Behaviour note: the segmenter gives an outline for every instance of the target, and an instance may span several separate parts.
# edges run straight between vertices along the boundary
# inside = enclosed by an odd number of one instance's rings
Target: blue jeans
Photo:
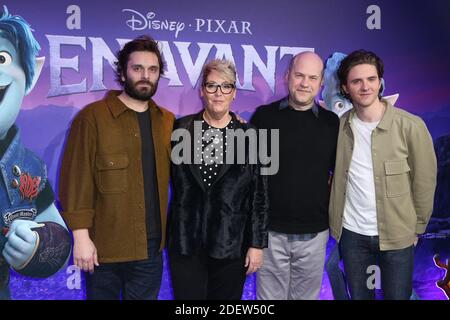
[[[365,299],[367,300],[375,298],[375,288],[370,289],[369,282],[373,272],[368,270],[369,266],[379,265],[381,276],[381,288],[385,299],[392,300],[408,300],[412,292],[412,282],[414,262],[414,251],[413,246],[398,250],[381,251],[379,247],[379,236],[367,236],[356,233],[343,228],[342,235],[339,243],[344,263],[344,267],[349,287],[350,293],[352,299]]]
[[[340,245],[336,244],[331,251],[327,260],[325,267],[327,274],[329,278],[333,294],[335,300],[348,300],[349,298],[347,288],[347,284],[344,273],[342,271],[339,266],[340,261],[341,257],[339,250],[339,246]]]
[[[118,300],[122,297],[123,300],[157,300],[162,280],[163,265],[162,254],[159,250],[160,239],[148,239],[148,259],[144,260],[114,263],[100,263],[100,267],[95,267],[93,274],[86,273],[86,295],[88,300]]]

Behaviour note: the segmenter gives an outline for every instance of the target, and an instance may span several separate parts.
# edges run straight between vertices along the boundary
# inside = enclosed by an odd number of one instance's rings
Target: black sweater
[[[317,115],[311,109],[307,111],[298,111],[290,107],[280,108],[280,100],[271,104],[259,107],[252,116],[251,123],[260,129],[279,129],[279,172],[268,177],[270,206],[269,221],[269,230],[290,234],[299,234],[320,232],[328,228],[329,176],[334,169],[339,123],[339,118],[332,112],[317,106]]]

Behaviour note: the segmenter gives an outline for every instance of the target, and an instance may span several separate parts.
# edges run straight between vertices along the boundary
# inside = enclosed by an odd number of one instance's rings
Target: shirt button
[[[138,133],[134,133],[135,138],[136,137],[139,137],[139,134]]]
[[[113,160],[112,162],[111,160],[109,163],[108,161],[108,166],[113,166],[114,164]]]
[[[18,188],[19,184],[17,180],[15,179],[14,178],[11,182],[11,187],[14,188]]]
[[[143,209],[143,205],[141,204],[140,203],[138,207],[141,209]]]
[[[21,175],[21,170],[19,166],[15,165],[14,165],[12,169],[13,174],[18,177]]]

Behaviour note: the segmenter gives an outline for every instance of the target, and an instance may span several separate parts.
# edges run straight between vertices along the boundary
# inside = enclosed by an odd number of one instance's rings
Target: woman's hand
[[[257,271],[261,268],[263,261],[263,249],[253,248],[249,248],[246,255],[245,263],[245,267],[247,267],[248,268],[246,274],[248,275]]]

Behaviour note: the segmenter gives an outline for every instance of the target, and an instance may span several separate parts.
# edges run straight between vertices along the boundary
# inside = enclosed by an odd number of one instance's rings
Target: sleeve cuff
[[[61,213],[66,222],[68,226],[71,230],[90,228],[93,226],[94,212],[94,210],[90,209],[82,209],[84,210],[70,211],[65,211]]]
[[[427,225],[428,224],[421,223],[417,223],[416,226],[416,234],[423,234],[425,232]]]

